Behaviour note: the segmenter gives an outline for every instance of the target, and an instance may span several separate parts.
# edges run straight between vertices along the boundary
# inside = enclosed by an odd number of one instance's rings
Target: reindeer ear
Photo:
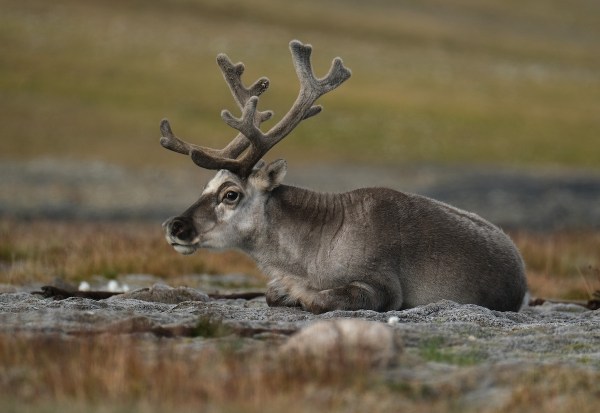
[[[282,159],[273,162],[254,171],[250,178],[256,187],[265,191],[271,191],[281,184],[287,172],[287,162]]]

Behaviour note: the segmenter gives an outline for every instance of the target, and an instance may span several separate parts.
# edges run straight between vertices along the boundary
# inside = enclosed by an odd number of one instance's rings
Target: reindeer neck
[[[318,256],[321,249],[327,247],[333,243],[338,230],[344,221],[344,209],[343,205],[348,194],[340,194],[322,193],[301,188],[283,185],[273,190],[265,208],[266,222],[256,243],[248,252],[257,262],[263,271],[272,276],[277,276],[277,271],[284,268],[287,270],[291,269],[298,275],[302,276],[306,271],[306,266]]]
[[[302,188],[291,186],[283,185],[272,191],[270,202],[281,215],[282,218],[298,219],[311,225],[324,225],[330,222],[343,212],[343,202],[346,194],[328,193],[324,193]]]

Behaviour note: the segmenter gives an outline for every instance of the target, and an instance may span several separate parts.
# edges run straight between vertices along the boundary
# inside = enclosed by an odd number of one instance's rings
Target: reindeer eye
[[[223,199],[223,201],[225,201],[229,203],[232,203],[238,200],[239,198],[239,193],[235,191],[227,191]]]

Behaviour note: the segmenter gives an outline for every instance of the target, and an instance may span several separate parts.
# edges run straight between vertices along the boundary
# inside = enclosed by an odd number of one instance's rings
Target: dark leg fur
[[[380,305],[376,291],[370,286],[360,282],[356,282],[345,286],[321,291],[316,294],[304,304],[305,309],[313,313],[318,314],[335,310],[343,310],[352,311],[362,309],[380,310]]]

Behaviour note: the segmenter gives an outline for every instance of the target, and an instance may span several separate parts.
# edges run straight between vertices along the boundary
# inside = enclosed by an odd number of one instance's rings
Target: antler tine
[[[223,110],[221,114],[222,119],[231,127],[237,130],[251,142],[255,150],[262,149],[266,142],[266,137],[259,128],[258,128],[253,120],[256,115],[256,109],[258,102],[258,97],[252,96],[248,101],[243,109],[241,118],[235,118],[228,110]]]
[[[300,84],[300,91],[297,99],[287,115],[276,125],[269,131],[268,135],[272,134],[278,136],[280,127],[285,127],[288,123],[292,130],[301,120],[306,119],[319,113],[323,108],[319,105],[313,106],[313,103],[320,97],[338,87],[351,76],[351,71],[343,65],[342,59],[337,57],[333,60],[330,69],[325,77],[317,79],[314,74],[310,58],[312,51],[312,46],[303,44],[296,40],[292,40],[290,46],[294,65]],[[299,115],[302,115],[302,119],[294,121]]]
[[[336,88],[351,76],[350,70],[346,68],[340,58],[335,58],[327,75],[322,78],[316,78],[313,72],[310,57],[313,48],[309,45],[305,45],[295,40],[289,43],[296,72],[300,82],[300,92],[292,107],[284,117],[266,133],[262,132],[253,120],[256,115],[256,108],[258,97],[250,98],[246,103],[241,118],[236,118],[228,111],[222,111],[222,118],[228,125],[236,129],[252,142],[251,149],[241,156],[237,165],[239,172],[242,176],[249,174],[255,164],[276,144],[286,136],[303,120],[318,114],[323,108],[319,105],[313,105],[320,96]]]
[[[263,134],[260,130],[255,122],[257,114],[256,108],[258,101],[258,96],[253,96],[248,99],[245,105],[240,118],[236,118],[227,110],[222,111],[221,116],[228,125],[241,132],[238,136],[243,136],[247,143],[246,147],[252,144],[251,149],[238,159],[232,158],[223,158],[213,153],[208,152],[204,150],[192,150],[191,153],[192,160],[198,165],[207,169],[226,169],[244,177],[248,175],[252,168],[260,159],[260,157],[254,161],[255,153],[268,151],[263,148],[266,141]]]
[[[162,136],[160,142],[163,147],[182,154],[191,155],[194,162],[199,166],[209,169],[230,169],[232,160],[234,160],[250,146],[248,139],[240,132],[226,147],[220,150],[204,147],[188,143],[178,138],[174,135],[167,119],[162,119],[160,126]],[[242,111],[246,103],[253,96],[259,96],[269,88],[269,79],[265,77],[260,78],[249,87],[244,87],[241,77],[245,69],[241,62],[234,65],[225,54],[218,54],[217,62],[237,104]],[[273,111],[255,111],[254,121],[259,125],[272,117]]]
[[[332,61],[332,65],[329,71],[325,77],[317,79],[314,74],[311,61],[312,45],[305,45],[296,40],[290,41],[290,49],[292,53],[294,65],[296,72],[301,84],[301,88],[305,91],[316,92],[320,96],[336,88],[351,76],[351,71],[344,66],[341,58],[337,57]]]
[[[240,109],[243,110],[245,105],[252,96],[259,96],[267,90],[270,84],[269,79],[265,77],[261,77],[253,84],[249,87],[245,87],[241,81],[241,77],[245,70],[245,66],[240,62],[234,65],[226,54],[221,53],[217,57],[217,63],[221,70],[224,78],[229,87],[234,98]],[[247,149],[250,143],[243,134],[238,134],[225,148],[220,151],[216,151],[220,158],[229,158],[234,159]],[[258,125],[272,117],[273,111],[257,111],[254,120]],[[194,159],[201,159],[199,156]]]
[[[269,79],[265,77],[259,78],[254,84],[247,88],[245,87],[241,81],[241,77],[245,70],[244,64],[240,62],[234,65],[228,57],[227,55],[221,53],[217,57],[217,62],[230,89],[234,98],[238,104],[239,108],[243,109],[249,98],[253,96],[260,96],[269,86]],[[263,114],[267,112],[259,112]]]
[[[252,168],[260,159],[253,161],[255,153],[265,151],[263,147],[266,141],[265,137],[256,124],[258,97],[253,96],[249,98],[244,107],[240,118],[235,118],[228,110],[223,110],[221,114],[224,121],[230,126],[240,132],[239,136],[243,136],[249,147],[251,143],[251,150],[247,151],[240,159],[230,158],[220,158],[204,151],[200,151],[196,150],[191,153],[193,161],[198,165],[208,169],[226,169],[238,174],[243,177],[247,176]]]
[[[172,131],[169,121],[166,118],[161,120],[160,125],[161,136],[160,140],[160,144],[165,148],[181,154],[188,155],[194,150],[200,147],[194,145],[184,141],[176,137]]]
[[[217,151],[212,149],[203,147],[189,143],[177,137],[172,131],[169,121],[166,118],[161,120],[160,125],[161,134],[160,143],[164,148],[168,149],[181,154],[188,155],[195,153],[193,152],[201,151],[212,156],[218,156]]]

